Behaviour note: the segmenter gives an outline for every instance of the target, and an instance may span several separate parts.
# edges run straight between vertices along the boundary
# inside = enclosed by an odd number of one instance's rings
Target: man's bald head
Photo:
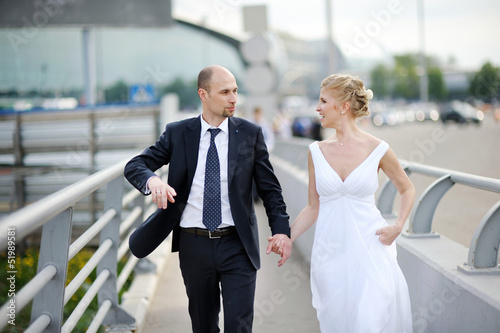
[[[211,65],[201,70],[198,76],[198,82],[197,80],[198,85],[197,88],[206,90],[208,92],[210,92],[210,87],[213,74],[216,71],[225,71],[229,73],[231,72],[224,67],[219,65]]]

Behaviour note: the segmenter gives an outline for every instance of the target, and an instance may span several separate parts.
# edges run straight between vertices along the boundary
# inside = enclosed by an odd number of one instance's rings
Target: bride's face
[[[318,104],[316,110],[319,114],[322,127],[327,128],[333,127],[337,123],[340,118],[341,114],[340,105],[330,90],[326,90],[323,88],[321,90]]]

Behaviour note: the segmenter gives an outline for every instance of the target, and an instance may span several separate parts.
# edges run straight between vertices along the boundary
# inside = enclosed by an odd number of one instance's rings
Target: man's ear
[[[207,97],[207,91],[205,89],[201,88],[198,89],[198,94],[201,101],[205,101]]]

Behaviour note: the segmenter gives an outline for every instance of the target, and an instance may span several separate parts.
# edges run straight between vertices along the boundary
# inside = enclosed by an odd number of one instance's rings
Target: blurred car
[[[426,109],[422,110],[417,110],[416,114],[416,118],[418,121],[422,121],[429,120],[435,121],[439,120],[439,111],[438,111],[435,109]]]
[[[412,106],[414,110],[415,114],[416,120],[421,122],[430,120],[431,121],[438,121],[439,119],[439,110],[438,106],[434,103],[433,102],[425,103],[417,102],[419,103],[414,103]]]
[[[484,118],[484,114],[482,111],[475,108],[470,104],[459,101],[453,101],[442,106],[440,117],[443,123],[450,121],[461,124],[472,123],[476,124],[480,124]]]
[[[388,111],[386,112],[382,112],[372,113],[372,121],[375,126],[381,126],[386,125],[393,126],[397,124],[398,124],[399,120],[396,112],[392,111]]]

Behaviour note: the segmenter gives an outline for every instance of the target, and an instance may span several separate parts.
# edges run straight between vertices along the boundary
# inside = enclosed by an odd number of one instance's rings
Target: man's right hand
[[[149,179],[149,180],[147,185],[151,193],[152,197],[152,201],[158,205],[158,208],[165,209],[167,208],[168,202],[174,203],[175,199],[174,198],[177,194],[175,190],[165,182],[164,182],[158,177],[153,177]]]

